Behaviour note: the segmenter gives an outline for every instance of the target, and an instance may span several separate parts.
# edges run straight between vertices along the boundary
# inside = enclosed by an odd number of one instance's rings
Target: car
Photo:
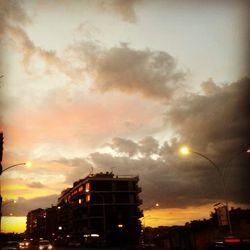
[[[68,246],[71,247],[80,247],[81,245],[82,244],[78,241],[70,241],[69,243],[68,241]]]
[[[22,241],[19,243],[19,248],[22,249],[28,249],[30,245],[30,242],[26,240]]]
[[[53,248],[52,244],[47,240],[40,240],[38,246],[39,250],[48,250],[46,249],[51,250]]]
[[[16,241],[8,241],[4,244],[3,245],[1,249],[4,250],[19,250],[19,243]]]

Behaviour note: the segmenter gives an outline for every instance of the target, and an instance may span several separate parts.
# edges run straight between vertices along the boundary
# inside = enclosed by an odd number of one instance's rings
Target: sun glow
[[[1,229],[3,233],[7,233],[11,232],[16,233],[21,233],[25,231],[26,227],[26,217],[24,216],[20,217],[12,216],[3,216],[2,218]]]

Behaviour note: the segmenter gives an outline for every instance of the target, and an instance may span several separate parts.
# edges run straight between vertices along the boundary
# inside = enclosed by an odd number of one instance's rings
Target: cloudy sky
[[[42,0],[28,1],[0,0],[0,28],[1,58],[0,62],[1,100],[1,129],[4,133],[3,167],[30,160],[33,168],[17,167],[3,173],[1,179],[3,200],[17,199],[17,203],[4,206],[3,231],[23,231],[25,227],[25,217],[28,211],[40,207],[44,208],[56,203],[60,191],[91,172],[112,171],[118,175],[139,175],[143,201],[142,208],[146,209],[159,202],[160,208],[145,211],[146,224],[152,226],[182,224],[189,220],[209,217],[215,203],[227,199],[231,206],[249,207],[250,155],[237,153],[249,147],[250,101],[250,82],[248,71],[247,1],[206,1],[94,0],[71,1],[67,0]],[[216,170],[208,161],[194,154],[184,157],[177,152],[180,145],[186,145],[212,159],[222,169],[225,165],[226,195],[221,190],[221,181]]]

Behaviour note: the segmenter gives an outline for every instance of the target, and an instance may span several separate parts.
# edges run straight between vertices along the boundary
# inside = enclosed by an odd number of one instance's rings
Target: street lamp
[[[224,165],[223,172],[223,177],[225,178],[226,169],[228,172],[230,170],[227,170],[227,167],[228,169],[230,165],[233,161],[234,160],[243,153],[250,153],[250,148],[246,148],[242,150],[238,152],[237,152],[234,154],[232,156],[228,161],[227,164]],[[226,187],[226,182],[225,185]]]
[[[20,163],[9,166],[4,169],[2,169],[2,166],[0,162],[0,178],[2,174],[2,173],[8,170],[17,166],[26,165],[27,167],[31,167],[31,162],[22,162],[24,163]],[[1,232],[1,225],[2,209],[2,203],[1,188],[1,179],[0,181],[0,234]]]
[[[154,204],[149,207],[144,209],[146,211],[147,210],[151,210],[153,208],[161,206],[158,204],[160,203],[156,203]]]
[[[160,206],[159,203],[156,203],[154,204],[149,207],[144,209],[145,211],[150,210],[153,208],[156,208]],[[146,218],[151,216],[149,215],[145,216],[143,212],[143,226],[145,230],[146,224]]]
[[[2,208],[3,207],[11,203],[17,203],[17,201],[15,200],[10,200],[2,204]]]
[[[8,170],[17,166],[26,165],[24,166],[31,167],[31,162],[22,162],[24,163],[20,163],[9,166],[7,168],[3,169],[0,170],[0,175],[4,172]]]
[[[226,165],[224,165],[223,171],[216,165],[214,161],[213,161],[205,155],[198,152],[192,150],[185,146],[184,146],[180,148],[179,151],[182,155],[187,155],[191,153],[195,154],[205,159],[210,162],[210,164],[214,166],[217,171],[222,183],[223,189],[223,194],[225,199],[227,216],[228,220],[229,231],[232,236],[232,227],[230,218],[230,214],[228,210],[228,202],[225,195],[226,195],[226,190],[225,175],[225,171],[226,169],[233,160],[234,159],[239,155],[242,153],[250,153],[250,149],[245,149],[233,155],[231,159],[228,161]]]

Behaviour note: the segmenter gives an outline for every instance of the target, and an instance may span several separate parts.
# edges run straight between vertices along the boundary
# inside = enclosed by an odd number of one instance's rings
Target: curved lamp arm
[[[24,163],[20,163],[12,165],[2,170],[2,173],[7,170],[20,165],[26,165],[25,161]]]
[[[212,164],[216,169],[220,176],[221,177],[223,178],[223,175],[220,169],[215,163],[215,162],[211,160],[211,159],[204,155],[198,152],[194,151],[189,150],[191,151],[190,152],[198,155],[204,158]]]
[[[224,174],[224,170],[223,173],[216,163],[206,156],[198,152],[190,150],[190,152],[195,154],[205,159],[211,163],[216,169],[218,173],[222,183],[223,192],[224,196],[223,194],[224,198],[226,195],[226,188]],[[226,200],[226,204],[228,203]]]
[[[224,165],[222,174],[223,176],[224,182],[225,180],[226,172],[226,170],[229,171],[230,170],[227,170],[230,166],[230,165],[233,161],[233,160],[239,156],[240,155],[244,153],[250,153],[250,149],[248,148],[246,149],[244,149],[238,152],[234,153],[230,159],[229,159],[225,165]],[[225,186],[226,186],[226,182],[225,181]]]

